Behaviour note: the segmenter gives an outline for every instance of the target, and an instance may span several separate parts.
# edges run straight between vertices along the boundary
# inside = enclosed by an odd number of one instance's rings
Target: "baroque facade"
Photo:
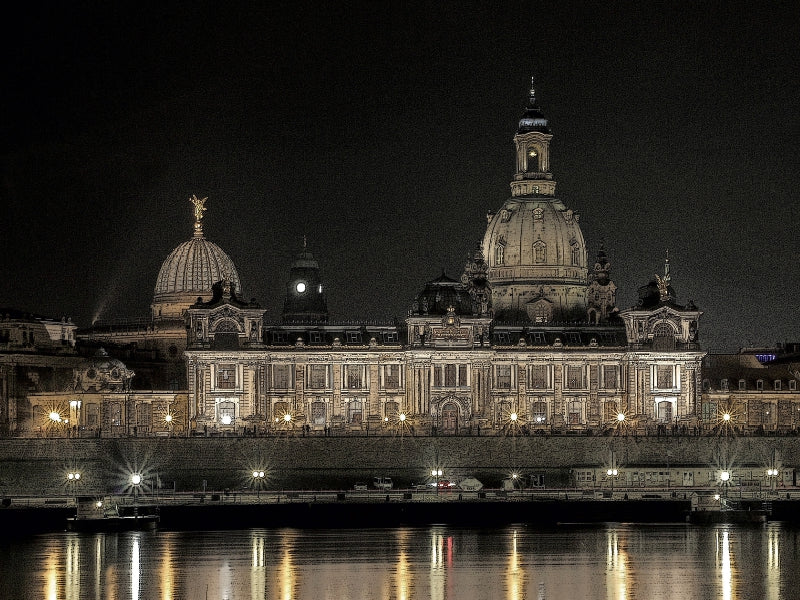
[[[445,434],[519,430],[598,432],[622,425],[646,431],[659,425],[696,425],[700,403],[700,366],[704,353],[697,342],[699,311],[693,304],[677,305],[666,260],[664,273],[642,289],[637,307],[618,311],[610,261],[601,247],[591,272],[578,215],[557,198],[550,163],[551,131],[532,90],[515,136],[516,166],[509,199],[489,217],[484,241],[467,262],[459,281],[443,275],[427,283],[414,300],[405,321],[380,325],[363,323],[336,324],[328,319],[320,267],[306,247],[291,268],[282,323],[268,324],[260,307],[239,301],[231,280],[221,282],[212,301],[195,303],[187,311],[187,378],[192,426],[205,430],[280,430],[361,431],[409,428]]]
[[[3,310],[0,319],[0,435],[193,435],[297,431],[336,435],[350,433],[486,434],[519,433],[607,433],[613,430],[645,434],[672,430],[715,431],[722,425],[738,432],[796,432],[800,426],[799,363],[775,366],[739,355],[706,357],[699,343],[699,310],[692,302],[680,303],[672,284],[668,257],[661,273],[639,289],[637,306],[618,309],[610,259],[601,245],[591,266],[578,215],[557,196],[550,155],[552,132],[532,89],[513,141],[516,153],[509,198],[489,214],[485,235],[456,280],[444,273],[421,286],[404,318],[384,323],[334,320],[328,313],[322,268],[305,243],[289,269],[281,318],[274,323],[254,300],[244,301],[238,273],[229,255],[205,237],[202,222],[206,199],[194,197],[193,235],[168,255],[158,274],[149,319],[94,325],[78,331],[72,323]]]

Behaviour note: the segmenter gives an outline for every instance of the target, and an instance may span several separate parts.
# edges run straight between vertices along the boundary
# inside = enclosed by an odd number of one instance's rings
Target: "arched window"
[[[533,245],[534,263],[541,264],[546,262],[546,245],[542,240],[537,240]]]
[[[526,172],[539,172],[539,154],[537,148],[530,146],[532,147],[528,147],[526,154]]]
[[[495,265],[504,265],[504,245],[498,244],[495,248]]]
[[[580,247],[576,242],[571,244],[571,264],[574,266],[580,266]]]
[[[671,326],[666,323],[660,323],[653,329],[653,350],[666,351],[675,350],[675,334]]]

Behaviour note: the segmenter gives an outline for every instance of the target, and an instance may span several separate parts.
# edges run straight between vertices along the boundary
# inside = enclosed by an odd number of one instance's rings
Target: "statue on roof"
[[[208,196],[202,199],[197,198],[197,196],[193,194],[189,199],[194,205],[194,210],[196,223],[200,223],[203,217],[203,212],[207,210],[204,203],[208,200]]]

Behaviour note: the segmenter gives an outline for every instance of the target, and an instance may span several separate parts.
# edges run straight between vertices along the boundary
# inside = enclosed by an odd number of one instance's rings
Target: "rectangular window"
[[[728,389],[728,379],[721,379],[721,389],[727,391]]]
[[[99,405],[96,403],[88,403],[86,407],[87,425],[91,427],[96,427],[99,423],[99,413],[100,415]]]
[[[345,368],[346,372],[345,381],[345,386],[350,389],[359,389],[363,387],[363,367],[360,365],[346,365]]]
[[[309,334],[309,342],[312,344],[321,344],[323,340],[322,332],[315,331],[311,331]]]
[[[445,387],[456,387],[456,365],[452,364],[446,364],[445,367]]]
[[[779,380],[775,380],[774,383],[774,387],[775,391],[780,391],[781,389],[781,381]]]
[[[569,425],[578,425],[582,423],[581,413],[581,409],[582,403],[578,401],[567,402],[568,420]]]
[[[273,365],[273,387],[276,389],[289,389],[291,386],[291,365]]]
[[[504,389],[511,389],[511,365],[498,365],[495,367],[496,379],[496,387]]]
[[[584,380],[584,368],[581,366],[568,365],[566,368],[566,385],[567,389],[582,389],[585,387]]]
[[[602,376],[603,388],[611,390],[617,389],[618,385],[617,380],[617,373],[618,369],[617,366],[605,365],[602,368]]]
[[[548,369],[547,365],[531,365],[529,368],[529,387],[532,389],[547,389],[549,386]]]
[[[568,344],[573,345],[581,345],[581,337],[579,332],[567,332],[566,335]]]
[[[272,331],[272,339],[274,344],[283,344],[288,343],[288,333],[284,331]]]
[[[796,389],[796,381],[794,380],[789,380],[789,390],[791,391],[795,391]]]
[[[763,391],[763,380],[757,380],[756,385],[756,389],[759,391]]]
[[[467,386],[467,369],[466,365],[459,365],[458,370],[458,385],[464,387],[462,386]]]
[[[384,385],[386,388],[395,389],[400,387],[400,364],[384,365]]]
[[[150,426],[152,421],[152,404],[139,404],[137,407],[137,426]]]
[[[496,332],[494,335],[495,343],[499,345],[510,345],[510,335],[506,332]]]
[[[327,387],[327,371],[328,367],[325,365],[309,365],[309,387],[313,389],[323,389]]]
[[[673,382],[673,368],[670,364],[666,366],[660,365],[656,369],[656,386],[660,389],[671,389],[674,387]]]
[[[434,365],[433,368],[434,381],[433,384],[436,387],[442,387],[442,369],[440,365]]]
[[[744,379],[740,379],[738,383],[738,388],[740,391],[746,389],[746,383]]]
[[[233,364],[220,364],[217,368],[217,389],[234,389],[236,384],[236,366]]]
[[[362,344],[362,339],[361,332],[355,331],[347,331],[346,334],[346,340],[348,344]]]
[[[122,425],[122,408],[121,403],[117,402],[112,402],[109,407],[110,419],[112,426],[118,426]]]

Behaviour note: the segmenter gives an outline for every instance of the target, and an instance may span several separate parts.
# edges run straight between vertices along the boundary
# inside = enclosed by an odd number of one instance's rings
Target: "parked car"
[[[389,490],[393,488],[393,483],[391,478],[387,477],[375,477],[373,480],[373,486],[377,489]]]
[[[368,488],[366,483],[360,482],[358,482],[354,484],[353,489],[356,491],[366,491]]]

